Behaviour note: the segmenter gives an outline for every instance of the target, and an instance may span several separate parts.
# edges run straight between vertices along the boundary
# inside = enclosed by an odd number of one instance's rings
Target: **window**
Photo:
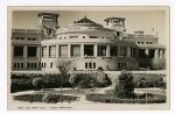
[[[95,69],[96,67],[96,63],[94,62],[86,62],[85,65],[85,69]]]
[[[21,46],[14,46],[14,56],[17,57],[22,57],[23,55],[23,47]]]
[[[78,36],[74,36],[76,35],[72,36],[69,36],[70,39],[78,38]]]
[[[28,47],[27,56],[30,57],[36,57],[37,49],[37,47]]]
[[[42,57],[47,57],[47,47],[45,46],[43,47],[42,48]]]
[[[126,63],[124,62],[122,63],[118,63],[118,69],[126,69]]]
[[[141,42],[141,44],[144,44],[144,42]]]
[[[84,54],[85,58],[87,56],[94,56],[94,46],[92,45],[85,45],[84,48]]]
[[[96,63],[93,63],[93,67],[95,70],[96,66]]]
[[[139,49],[139,58],[146,58],[147,56],[145,53],[145,49]]]
[[[121,46],[120,49],[120,56],[125,57],[126,57],[127,53],[127,48],[125,46]]]
[[[59,56],[62,57],[68,57],[68,46],[66,45],[60,45],[59,48]]]
[[[85,67],[87,70],[88,66],[88,63],[85,63]]]
[[[23,68],[23,63],[21,63],[21,68]]]
[[[98,46],[98,56],[106,56],[106,46]]]
[[[153,49],[149,49],[149,58],[152,58],[150,59],[154,58],[154,56],[155,50]]]
[[[118,50],[117,46],[111,46],[110,51],[111,56],[117,56]]]
[[[98,36],[89,36],[89,38],[98,38]]]
[[[83,38],[86,38],[84,35]]]
[[[140,44],[140,41],[136,42],[139,44]]]
[[[75,57],[79,57],[80,55],[80,45],[72,45],[71,48],[71,56]]]
[[[53,63],[50,63],[50,68],[54,67],[53,66]]]
[[[49,46],[49,57],[56,57],[56,46]]]

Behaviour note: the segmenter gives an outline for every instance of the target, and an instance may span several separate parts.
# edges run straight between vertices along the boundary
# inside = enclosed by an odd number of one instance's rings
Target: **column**
[[[133,49],[128,46],[127,49],[127,57],[131,57],[131,52],[132,50],[130,49]]]
[[[148,57],[149,55],[149,49],[145,49],[145,53]]]
[[[154,58],[158,58],[158,49],[155,49]]]
[[[47,58],[49,58],[49,52],[50,54],[49,49],[49,45],[45,46],[47,47]]]
[[[106,57],[110,57],[110,45],[107,45],[106,52]]]
[[[71,46],[72,45],[68,44],[68,58],[71,58]]]
[[[81,44],[80,52],[81,56],[81,58],[84,58],[84,44]]]
[[[23,51],[24,63],[23,61],[24,66],[23,64],[24,69],[28,69],[26,59],[27,61],[27,53],[28,49],[27,51],[27,45],[24,45]]]
[[[27,51],[27,45],[24,45],[23,51],[23,55],[24,59],[27,59],[27,53],[28,49]]]
[[[163,57],[163,50],[161,48],[159,51],[160,58],[162,59]]]
[[[40,58],[40,51],[41,53],[40,49],[41,50],[39,46],[38,45],[36,54],[37,58]]]
[[[98,45],[96,44],[94,44],[94,57],[97,57],[98,49]]]
[[[56,58],[60,57],[59,56],[59,45],[56,45]]]

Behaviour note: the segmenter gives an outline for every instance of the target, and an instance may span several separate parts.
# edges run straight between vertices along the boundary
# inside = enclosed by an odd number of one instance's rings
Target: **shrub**
[[[128,98],[135,97],[134,92],[134,86],[132,73],[127,71],[122,71],[120,75],[119,76],[119,80],[118,85],[117,83],[114,91],[114,94],[121,98]]]
[[[42,78],[34,78],[32,82],[32,83],[35,88],[35,89],[39,90],[43,88],[44,88],[44,83]]]
[[[55,88],[60,87],[62,81],[63,83],[63,87],[71,87],[70,83],[68,82],[69,76],[68,76],[62,80],[60,74],[43,74],[37,75],[33,74],[23,75],[12,74],[11,79],[12,80],[11,83],[11,92],[15,92],[27,90],[35,89],[37,85],[37,84],[41,82],[42,83],[38,86],[43,85],[44,88]],[[39,82],[38,83],[38,78],[39,78]],[[37,81],[34,81],[34,79],[37,80]],[[32,84],[36,83],[35,84],[35,85]]]
[[[46,93],[48,94],[44,94],[42,100],[42,102],[48,103],[52,103],[63,102],[69,102],[74,101],[78,98],[77,97],[68,95],[62,95],[54,93]]]
[[[63,99],[63,102],[70,102],[74,101],[78,99],[78,97],[69,95],[63,95],[63,96],[59,94],[53,93],[48,93],[44,94],[39,93],[35,94],[28,94],[20,95],[16,95],[12,98],[15,100],[27,102],[41,102],[50,103],[54,103],[61,102]]]

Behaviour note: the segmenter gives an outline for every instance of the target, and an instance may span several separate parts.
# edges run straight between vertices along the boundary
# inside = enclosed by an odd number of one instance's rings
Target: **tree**
[[[132,73],[128,71],[123,70],[119,76],[118,80],[119,78],[118,84],[116,84],[115,91],[114,93],[119,97],[122,98],[130,98],[134,97],[134,86]]]

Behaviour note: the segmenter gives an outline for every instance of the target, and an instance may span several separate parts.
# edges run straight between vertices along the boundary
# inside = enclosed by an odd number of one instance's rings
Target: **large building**
[[[14,29],[12,35],[12,46],[13,50],[12,55],[12,70],[19,70],[56,70],[59,65],[64,63],[68,63],[71,69],[82,70],[97,70],[97,68],[101,66],[105,70],[120,70],[124,69],[133,70],[138,70],[142,67],[146,69],[148,68],[153,69],[165,69],[165,47],[158,44],[158,38],[154,35],[146,35],[141,31],[137,31],[133,34],[126,34],[125,22],[125,18],[117,17],[110,17],[104,20],[106,22],[105,27],[85,17],[65,27],[59,27],[58,22],[59,14],[41,13],[38,16],[40,20],[41,29],[37,30],[22,30]]]

